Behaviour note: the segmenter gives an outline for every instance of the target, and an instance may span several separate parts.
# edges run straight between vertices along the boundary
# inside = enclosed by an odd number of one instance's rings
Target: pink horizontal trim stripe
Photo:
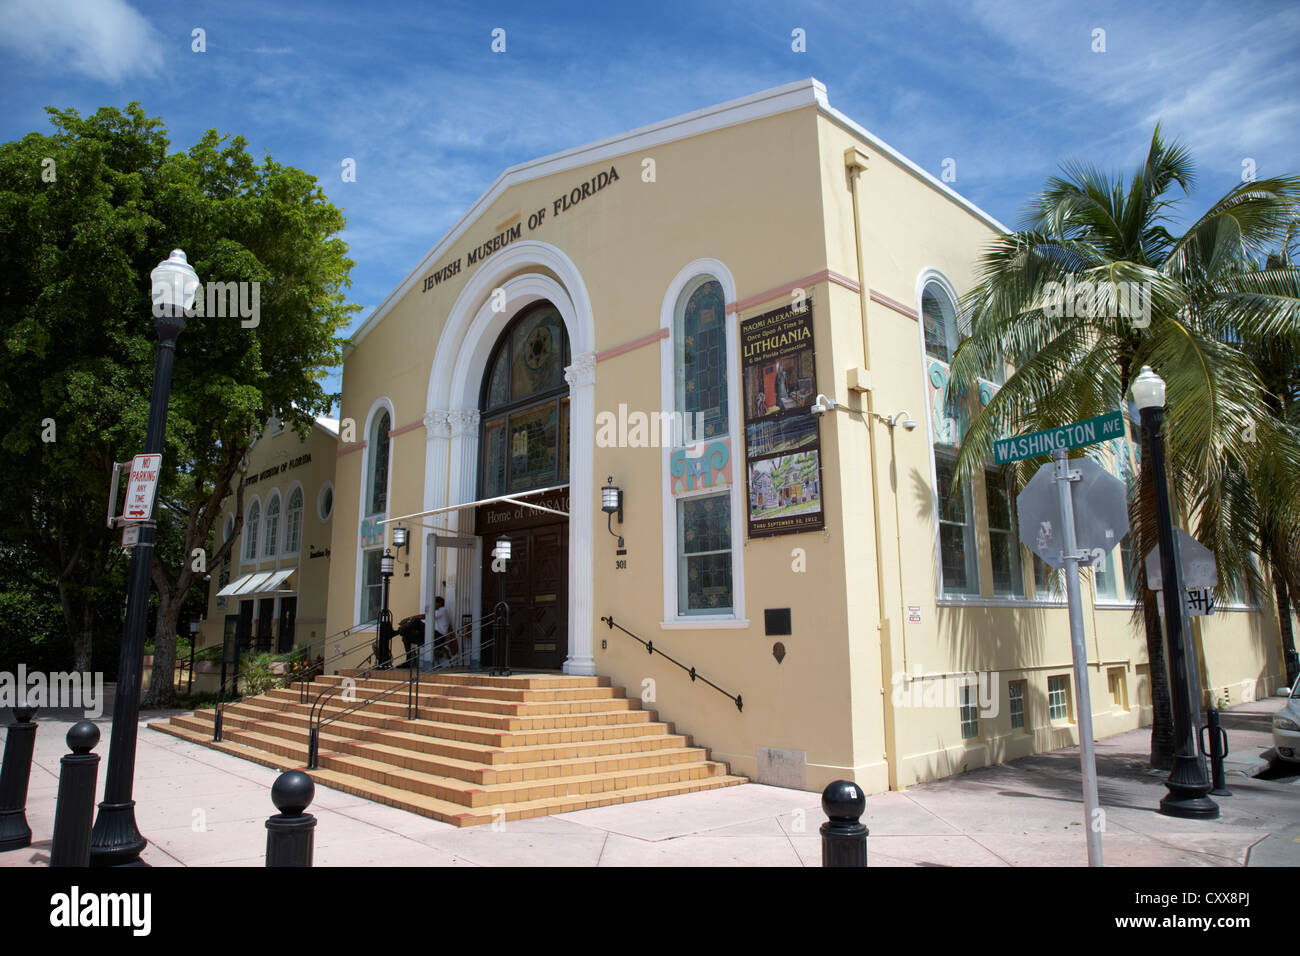
[[[653,343],[668,337],[670,331],[666,328],[662,328],[657,331],[603,351],[598,351],[596,357],[597,363],[606,360]]]
[[[368,446],[368,442],[364,440],[359,443],[352,444],[348,447],[343,448],[338,451],[337,455],[338,459],[344,456],[361,450]]]
[[[389,430],[389,436],[392,437],[420,428],[424,427],[423,419],[421,419],[398,428]]]
[[[910,318],[915,321],[919,321],[919,317],[916,311],[876,290],[872,289],[870,293],[871,300],[894,310]]]
[[[730,304],[726,308],[727,313],[734,313],[788,294],[796,288],[805,288],[825,282],[830,282],[846,288],[855,293],[861,292],[859,282],[827,268],[826,270],[794,280]]]

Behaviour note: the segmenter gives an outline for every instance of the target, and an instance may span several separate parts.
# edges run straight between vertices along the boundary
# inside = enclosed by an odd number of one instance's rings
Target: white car
[[[1275,751],[1280,758],[1290,761],[1300,762],[1300,677],[1292,687],[1286,703],[1282,709],[1278,711],[1272,719],[1272,733]]]

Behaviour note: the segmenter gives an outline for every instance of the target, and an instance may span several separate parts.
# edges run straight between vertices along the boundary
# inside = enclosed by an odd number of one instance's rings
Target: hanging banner
[[[741,322],[740,327],[744,389],[745,443],[749,498],[749,537],[760,537],[821,530],[825,523],[821,494],[820,435],[816,416],[810,411],[817,393],[814,368],[813,303],[810,295],[802,300]]]

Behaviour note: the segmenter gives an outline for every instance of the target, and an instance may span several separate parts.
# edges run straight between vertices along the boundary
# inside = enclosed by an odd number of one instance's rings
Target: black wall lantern
[[[623,537],[614,533],[612,529],[613,516],[617,514],[621,526],[623,522],[623,497],[622,490],[613,484],[612,476],[608,476],[606,485],[602,489],[602,509],[607,515],[607,526],[611,535],[617,538],[619,550],[624,548],[624,541]]]

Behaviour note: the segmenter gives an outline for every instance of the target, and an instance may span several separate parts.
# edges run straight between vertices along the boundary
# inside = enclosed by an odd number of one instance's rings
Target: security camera
[[[913,420],[909,418],[902,423],[904,428],[909,432],[913,430],[917,427],[917,423]]]
[[[817,394],[815,403],[811,408],[812,413],[819,416],[830,410],[834,409],[837,406],[835,400],[823,394]]]

